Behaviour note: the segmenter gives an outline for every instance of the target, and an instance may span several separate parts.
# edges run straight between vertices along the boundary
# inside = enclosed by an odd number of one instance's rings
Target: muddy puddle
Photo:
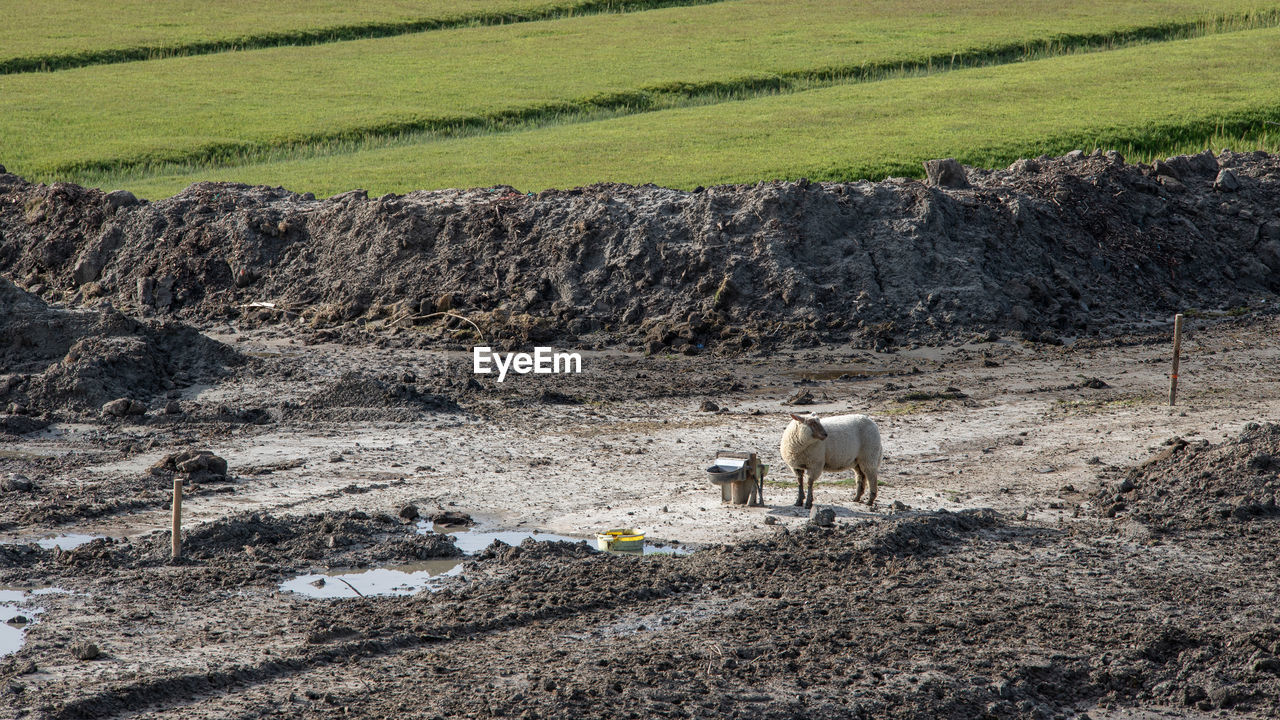
[[[460,574],[464,558],[450,558],[367,569],[338,569],[327,572],[302,575],[280,584],[280,590],[294,592],[315,598],[334,598],[411,595],[425,589],[438,590],[442,579]]]
[[[461,574],[464,563],[497,541],[515,547],[526,541],[584,543],[595,549],[595,540],[536,531],[502,530],[479,530],[457,525],[438,525],[426,519],[418,523],[419,533],[439,532],[451,535],[464,556],[411,563],[400,563],[365,569],[341,568],[322,573],[310,573],[295,577],[280,584],[279,590],[294,592],[314,598],[337,598],[411,595],[423,590],[434,591],[441,589],[444,580]],[[633,552],[614,552],[621,555],[690,554],[694,550],[681,546],[646,543],[641,550]]]
[[[103,535],[72,533],[66,534],[31,536],[0,539],[0,544],[34,544],[45,549],[57,549],[67,551],[88,543],[94,540],[104,537]]]
[[[60,588],[49,587],[33,590],[6,588],[0,588],[0,657],[17,652],[23,645],[27,628],[38,621],[38,616],[46,610],[35,603],[40,595],[61,594],[69,592]]]

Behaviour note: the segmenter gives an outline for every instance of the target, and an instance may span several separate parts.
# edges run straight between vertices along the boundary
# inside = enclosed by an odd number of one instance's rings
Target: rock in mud
[[[0,484],[0,489],[9,492],[30,492],[34,489],[34,485],[30,479],[24,475],[17,473],[9,473]]]
[[[225,480],[228,472],[228,464],[225,459],[207,450],[186,450],[169,454],[151,466],[150,473],[158,476],[177,474],[185,474],[194,482],[205,482]]]
[[[1240,189],[1240,181],[1233,171],[1229,169],[1223,169],[1219,171],[1213,185],[1214,189],[1223,192],[1234,192]]]
[[[814,404],[814,397],[811,391],[804,389],[799,389],[782,403],[785,404],[801,406]]]
[[[101,651],[97,645],[88,641],[79,641],[72,644],[69,648],[72,657],[81,661],[88,661],[93,660],[101,656]]]
[[[717,412],[720,408],[718,404],[710,400],[704,400],[700,405],[699,410],[702,412]]]
[[[117,190],[106,193],[104,198],[108,206],[113,209],[137,205],[139,201],[133,193],[127,190]]]
[[[420,515],[417,506],[409,503],[401,508],[398,514],[399,517],[406,520],[411,521],[418,519]]]
[[[815,505],[811,510],[809,520],[809,524],[819,527],[830,527],[834,525],[836,516],[834,510],[829,507]]]
[[[924,163],[927,184],[938,187],[959,189],[970,187],[964,168],[956,159],[952,158],[930,160]]]
[[[146,407],[143,403],[127,398],[119,398],[103,405],[102,412],[104,416],[108,416],[122,418],[130,416],[143,415],[146,411]]]
[[[475,523],[470,515],[464,512],[456,511],[441,511],[433,514],[429,518],[431,522],[438,525],[469,526]]]

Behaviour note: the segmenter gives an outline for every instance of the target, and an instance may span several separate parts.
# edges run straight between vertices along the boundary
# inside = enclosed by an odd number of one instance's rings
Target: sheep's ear
[[[797,422],[804,423],[806,419],[795,414],[790,414],[790,417]]]

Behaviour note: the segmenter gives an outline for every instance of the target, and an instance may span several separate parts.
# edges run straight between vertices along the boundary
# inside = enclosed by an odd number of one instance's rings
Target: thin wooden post
[[[172,522],[172,558],[177,560],[181,555],[181,508],[183,488],[183,481],[176,477],[173,481]]]
[[[1174,337],[1172,370],[1170,379],[1169,406],[1175,405],[1176,399],[1178,377],[1180,362],[1180,350],[1182,335],[1183,319],[1183,315],[1179,313],[1175,315],[1174,326]]]

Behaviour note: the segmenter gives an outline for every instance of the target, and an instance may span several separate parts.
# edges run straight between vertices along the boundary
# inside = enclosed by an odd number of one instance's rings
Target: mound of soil
[[[430,532],[420,534],[415,525],[403,523],[386,513],[371,516],[358,510],[313,514],[297,517],[276,517],[262,513],[245,513],[227,517],[183,531],[183,557],[175,563],[171,557],[171,538],[169,532],[157,532],[134,541],[101,538],[69,550],[44,549],[34,545],[0,545],[0,569],[13,568],[29,569],[50,578],[61,574],[104,575],[121,570],[176,565],[197,569],[201,581],[221,587],[233,587],[255,581],[272,580],[307,565],[358,566],[374,563],[461,556],[450,535]]]
[[[69,184],[35,185],[0,174],[0,271],[47,296],[77,302],[104,296],[135,311],[175,313],[187,319],[242,318],[256,323],[301,318],[319,326],[372,321],[400,327],[435,323],[441,338],[511,347],[604,330],[632,346],[688,352],[849,339],[871,345],[951,338],[974,331],[1020,332],[1033,338],[1118,332],[1140,318],[1188,307],[1235,307],[1275,298],[1280,291],[1280,158],[1262,153],[1184,156],[1150,166],[1126,164],[1117,153],[1023,160],[1002,171],[966,170],[969,188],[946,189],[904,179],[846,184],[782,182],[683,191],[612,184],[527,195],[504,188],[418,192],[372,199],[357,190],[321,201],[274,188],[201,182],[164,201],[135,203]],[[477,329],[445,313],[467,316]]]
[[[1129,517],[1158,530],[1203,529],[1280,515],[1280,424],[1251,424],[1236,438],[1215,446],[1204,442],[1192,444],[1177,438],[1167,449],[1127,472],[1117,486],[1101,489],[1096,498],[1104,514],[1111,516],[1127,512]]]
[[[423,392],[412,383],[393,378],[355,371],[350,371],[329,382],[302,401],[298,407],[288,407],[288,417],[293,420],[318,420],[355,422],[372,421],[411,421],[429,413],[457,413],[463,410],[452,398],[445,395]]]
[[[227,367],[244,363],[243,356],[226,346],[207,338],[188,326],[176,321],[138,321],[125,316],[107,304],[97,311],[69,311],[48,306],[44,301],[0,277],[0,405],[22,414],[65,411],[97,412],[105,403],[122,397],[144,402],[164,393],[222,375]]]

